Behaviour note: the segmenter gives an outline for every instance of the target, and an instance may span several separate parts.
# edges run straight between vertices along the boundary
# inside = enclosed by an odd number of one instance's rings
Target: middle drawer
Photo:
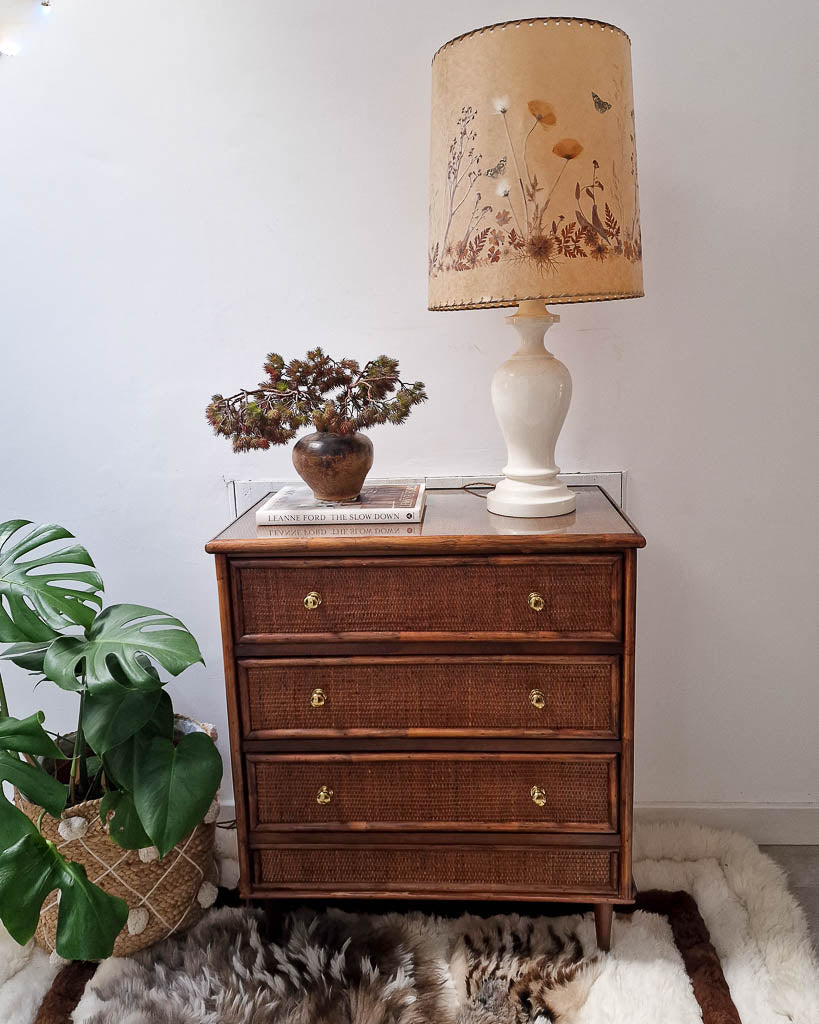
[[[474,754],[426,753],[416,754],[247,755],[249,827],[256,832],[291,830],[466,830],[485,829],[502,831],[617,832],[617,754]]]
[[[620,720],[620,659],[615,655],[446,657],[423,656],[347,658],[249,659],[240,661],[238,673],[243,734],[246,739],[274,738],[289,735],[517,735],[563,738],[618,739]]]

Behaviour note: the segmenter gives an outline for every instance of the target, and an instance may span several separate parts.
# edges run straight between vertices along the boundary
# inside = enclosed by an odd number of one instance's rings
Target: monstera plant
[[[103,582],[84,546],[58,543],[73,537],[63,527],[14,520],[0,524],[0,645],[6,645],[1,657],[78,696],[78,717],[73,736],[47,732],[41,712],[22,718],[12,717],[0,678],[0,781],[11,783],[28,802],[42,809],[34,821],[0,792],[0,919],[17,943],[25,943],[34,935],[45,896],[57,889],[60,893],[56,941],[57,953],[68,959],[98,959],[108,956],[128,916],[128,905],[90,882],[82,865],[71,861],[40,833],[44,815],[60,818],[65,809],[87,800],[100,799],[100,814],[108,823],[110,840],[126,850],[155,847],[162,858],[204,818],[221,780],[222,763],[212,739],[203,732],[175,735],[173,710],[160,670],[175,676],[203,658],[194,638],[179,619],[152,608],[121,603],[102,609]]]

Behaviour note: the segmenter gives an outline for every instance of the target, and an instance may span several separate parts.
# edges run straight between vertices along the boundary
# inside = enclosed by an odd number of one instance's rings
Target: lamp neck
[[[507,323],[515,327],[521,337],[522,344],[515,354],[516,356],[553,355],[546,349],[544,341],[545,335],[549,328],[560,321],[559,315],[551,313],[543,300],[524,300],[520,304],[516,313],[505,318]]]

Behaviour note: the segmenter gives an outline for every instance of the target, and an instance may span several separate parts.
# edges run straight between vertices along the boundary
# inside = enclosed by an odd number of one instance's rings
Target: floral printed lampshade
[[[636,297],[643,294],[630,42],[623,31],[605,23],[578,19],[548,18],[499,24],[465,34],[445,44],[433,58],[430,193],[429,308],[437,310],[515,305],[528,298],[557,303]]]

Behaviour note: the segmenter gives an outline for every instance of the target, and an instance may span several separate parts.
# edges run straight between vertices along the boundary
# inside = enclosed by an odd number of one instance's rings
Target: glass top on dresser
[[[331,550],[338,545],[368,551],[392,549],[398,552],[420,552],[446,546],[467,549],[478,542],[483,549],[526,550],[571,547],[637,548],[645,546],[644,538],[604,490],[596,486],[571,487],[577,496],[577,506],[574,512],[550,518],[522,519],[499,516],[487,511],[485,499],[488,489],[428,489],[424,521],[418,524],[375,524],[308,526],[256,526],[255,511],[267,496],[247,510],[206,546],[210,553],[290,553],[301,550]]]

